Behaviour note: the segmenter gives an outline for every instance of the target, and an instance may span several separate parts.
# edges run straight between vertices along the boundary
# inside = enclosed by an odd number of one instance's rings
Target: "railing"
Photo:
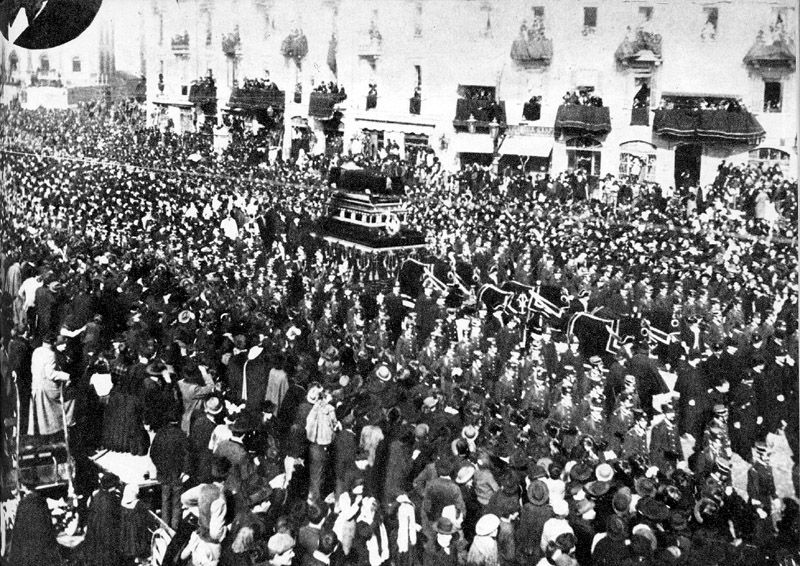
[[[382,54],[382,40],[378,39],[371,39],[358,45],[358,56],[366,58],[379,58]]]
[[[649,126],[649,119],[650,109],[647,107],[642,107],[640,108],[633,108],[631,112],[631,121],[630,125],[638,125]]]

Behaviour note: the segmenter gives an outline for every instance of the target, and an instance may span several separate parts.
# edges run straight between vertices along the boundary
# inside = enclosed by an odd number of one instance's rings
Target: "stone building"
[[[468,160],[557,171],[580,166],[597,176],[612,174],[637,175],[669,185],[682,180],[711,180],[721,160],[777,162],[792,172],[796,169],[796,4],[790,0],[718,2],[703,0],[299,0],[181,0],[177,2],[153,1],[147,11],[148,98],[154,116],[169,117],[178,130],[195,128],[207,117],[238,112],[280,131],[282,148],[289,152],[295,140],[311,138],[308,149],[314,154],[338,147],[370,151],[394,141],[403,155],[416,146],[430,146],[447,168]],[[311,92],[321,84],[335,81],[346,90],[347,98]],[[214,92],[191,85],[212,72]],[[567,90],[595,105],[564,104]]]

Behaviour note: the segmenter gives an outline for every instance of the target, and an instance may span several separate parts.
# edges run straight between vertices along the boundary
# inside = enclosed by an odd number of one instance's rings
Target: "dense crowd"
[[[6,128],[2,274],[3,388],[16,381],[26,433],[58,436],[63,407],[70,425],[84,539],[68,559],[85,565],[135,564],[150,553],[137,485],[119,486],[112,475],[97,476],[87,457],[99,448],[151,457],[161,488],[160,517],[176,531],[161,564],[311,566],[461,565],[776,564],[795,555],[800,526],[797,501],[777,491],[771,461],[775,439],[787,438],[797,473],[797,262],[792,214],[796,213],[796,181],[784,179],[780,170],[723,164],[713,186],[672,190],[636,179],[605,178],[592,185],[581,170],[554,175],[469,166],[450,174],[427,152],[407,162],[390,153],[252,163],[255,142],[246,130],[217,158],[207,138],[146,129],[135,104],[62,111],[3,111]],[[427,236],[424,257],[469,264],[475,279],[443,292],[426,285],[411,307],[395,282],[375,286],[362,273],[359,259],[309,235],[329,196],[328,170],[347,161],[404,179],[412,224]],[[645,340],[587,360],[581,343],[555,317],[536,324],[489,308],[473,296],[480,283],[500,286],[506,281],[562,287],[572,308],[617,317],[674,317],[678,326],[667,356]],[[8,558],[14,566],[60,564],[61,555],[43,498],[24,488]],[[771,242],[758,237],[759,197],[788,217]],[[747,486],[732,486],[732,466],[746,465]]]

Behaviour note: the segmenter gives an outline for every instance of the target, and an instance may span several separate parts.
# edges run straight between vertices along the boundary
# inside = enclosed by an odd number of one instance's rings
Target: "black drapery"
[[[569,129],[598,134],[604,134],[610,132],[611,128],[610,117],[610,112],[608,107],[600,107],[568,104],[559,106],[555,122],[555,130]]]
[[[656,110],[652,129],[657,133],[663,136],[689,140],[701,141],[734,142],[752,144],[760,143],[765,134],[764,129],[753,115],[745,111],[678,109]]]

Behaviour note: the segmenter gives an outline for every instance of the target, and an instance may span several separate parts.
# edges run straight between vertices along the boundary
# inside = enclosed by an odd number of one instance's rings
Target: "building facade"
[[[197,128],[199,114],[211,116],[234,112],[260,118],[280,114],[284,152],[302,134],[311,134],[310,152],[319,153],[336,145],[367,152],[394,141],[403,155],[413,147],[430,146],[448,168],[470,160],[561,171],[569,167],[585,167],[591,175],[633,175],[672,185],[683,178],[709,183],[721,161],[778,163],[794,175],[797,159],[796,3],[791,0],[602,0],[182,0],[153,0],[146,12],[148,100],[154,120],[169,117],[177,130]],[[210,95],[198,98],[191,85],[210,73],[214,78],[214,104],[197,111]],[[311,91],[330,80],[345,88],[347,98],[326,96]],[[269,94],[243,89],[246,80],[264,79],[269,74]],[[588,105],[564,104],[567,90],[593,101]]]
[[[89,27],[76,38],[60,46],[48,49],[25,49],[14,44],[12,40],[28,26],[22,10],[8,32],[12,42],[0,37],[0,71],[4,86],[2,93],[3,103],[17,97],[29,107],[62,107],[94,95],[105,87],[119,85],[124,82],[137,82],[144,74],[144,19],[139,17],[139,11],[133,1],[104,2]]]

